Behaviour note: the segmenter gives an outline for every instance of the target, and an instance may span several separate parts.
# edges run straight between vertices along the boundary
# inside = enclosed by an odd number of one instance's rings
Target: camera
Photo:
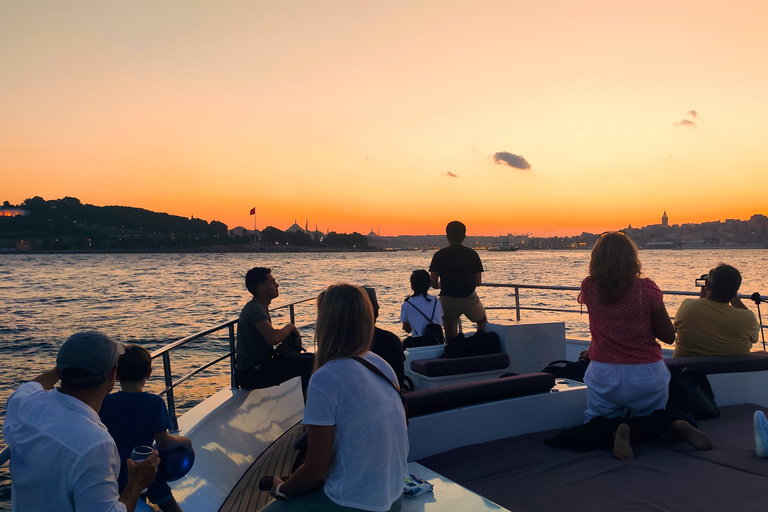
[[[700,278],[695,280],[695,286],[702,288],[707,286],[708,278],[708,274],[703,274]]]

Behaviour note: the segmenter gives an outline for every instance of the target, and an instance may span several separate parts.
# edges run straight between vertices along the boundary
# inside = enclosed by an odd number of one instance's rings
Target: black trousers
[[[295,358],[273,358],[262,362],[258,369],[235,370],[236,381],[238,386],[245,389],[261,389],[277,385],[299,376],[301,380],[302,391],[306,401],[306,392],[313,369],[314,363],[314,354],[302,354]]]
[[[562,431],[554,438],[545,440],[545,444],[566,449],[572,449],[579,452],[596,449],[613,449],[613,435],[623,422],[630,426],[630,443],[636,443],[649,442],[661,436],[670,424],[677,420],[684,420],[697,428],[697,422],[691,414],[684,411],[673,409],[654,410],[649,416],[608,418],[602,417],[595,417],[590,422]]]

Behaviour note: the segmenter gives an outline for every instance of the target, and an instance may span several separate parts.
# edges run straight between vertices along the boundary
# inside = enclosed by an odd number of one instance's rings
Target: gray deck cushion
[[[668,367],[675,365],[684,366],[700,370],[708,374],[731,373],[759,371],[768,370],[768,354],[764,353],[752,353],[745,356],[698,356],[669,358],[664,360]]]
[[[535,373],[523,375],[456,384],[406,393],[404,396],[410,418],[422,415],[464,406],[495,401],[514,397],[548,392],[555,385],[555,379],[551,374],[543,373]]]
[[[415,360],[411,362],[411,370],[422,375],[429,377],[436,377],[505,369],[509,368],[509,355],[504,353],[491,354],[467,357],[455,358],[435,358]]]
[[[738,510],[743,511],[765,510],[768,499],[768,459],[755,457],[752,427],[752,415],[756,409],[767,410],[755,405],[723,406],[721,418],[701,421],[698,426],[712,437],[713,447],[711,451],[699,452],[685,442],[661,439],[652,443],[633,445],[635,457],[633,462],[621,462],[615,459],[610,451],[599,450],[579,453],[544,445],[544,439],[553,437],[558,431],[541,432],[459,448],[422,459],[418,462],[509,510],[528,512],[536,512],[548,510],[606,512],[654,510],[661,512]]]

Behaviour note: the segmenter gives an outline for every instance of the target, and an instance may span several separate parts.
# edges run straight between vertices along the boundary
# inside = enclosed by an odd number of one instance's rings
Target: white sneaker
[[[763,412],[758,409],[753,416],[753,420],[755,443],[755,450],[757,457],[766,458],[766,449],[768,446],[768,420]]]

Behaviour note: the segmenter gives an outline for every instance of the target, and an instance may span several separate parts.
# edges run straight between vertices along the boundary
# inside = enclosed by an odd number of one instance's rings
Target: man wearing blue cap
[[[38,512],[55,510],[59,512],[134,511],[142,490],[153,482],[159,461],[157,452],[138,464],[128,460],[128,484],[122,494],[118,494],[117,477],[120,466],[118,451],[112,438],[97,416],[103,399],[114,387],[118,357],[124,352],[123,346],[102,333],[91,331],[74,334],[60,347],[55,368],[20,386],[9,398],[3,434],[11,450],[12,512]],[[60,388],[52,388],[61,379]]]

